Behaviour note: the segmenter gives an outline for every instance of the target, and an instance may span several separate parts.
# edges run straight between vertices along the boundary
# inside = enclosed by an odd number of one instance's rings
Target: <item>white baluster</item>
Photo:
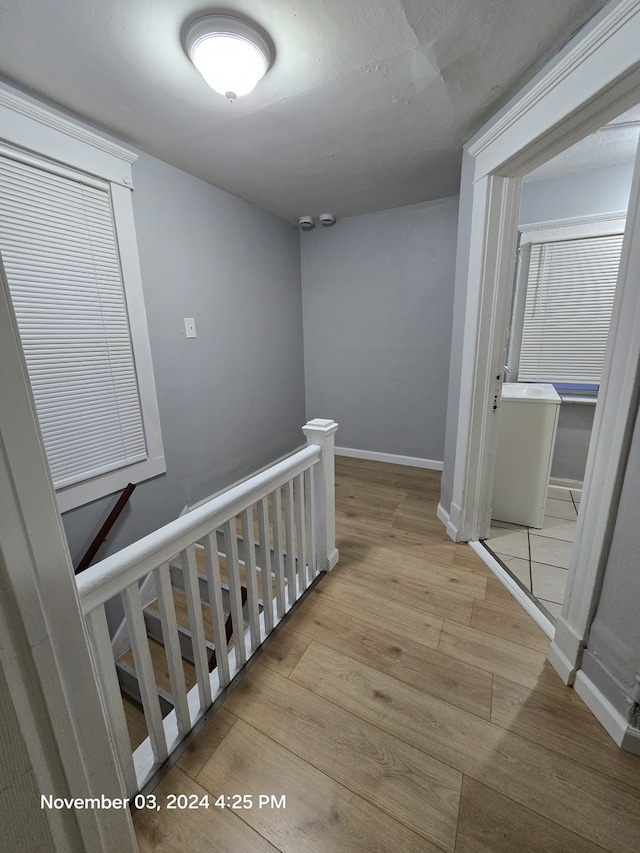
[[[122,600],[134,658],[136,673],[150,741],[156,767],[168,757],[168,751],[159,702],[155,677],[137,581],[122,591]]]
[[[317,571],[329,571],[337,564],[339,556],[335,541],[335,478],[334,455],[334,435],[338,426],[333,420],[315,419],[310,421],[302,428],[307,438],[307,443],[321,446],[322,456],[314,471],[314,487],[315,539],[317,551]]]
[[[237,545],[237,536],[235,524],[235,519],[224,524],[224,534],[231,614],[232,619],[234,644],[237,666],[241,667],[246,661],[246,652],[244,640],[244,623],[242,606]]]
[[[293,539],[295,523],[294,514],[293,481],[291,480],[284,485],[284,506],[285,538],[286,548],[285,569],[287,578],[288,600],[289,607],[291,607],[297,598],[297,584],[295,554]]]
[[[297,571],[300,595],[308,586],[307,562],[306,533],[305,516],[304,483],[304,475],[300,474],[295,479],[295,505],[296,527],[297,559]]]
[[[268,522],[267,503],[266,499],[261,499],[258,505],[258,522],[260,545],[260,560],[262,585],[263,613],[265,630],[268,635],[273,628],[273,613],[272,602],[273,596],[271,582],[271,554],[268,533]]]
[[[184,586],[184,590],[191,633],[194,660],[201,710],[205,710],[211,705],[212,701],[207,652],[205,641],[204,625],[198,578],[197,565],[195,553],[195,545],[191,545],[181,552],[181,558]]]
[[[86,621],[92,648],[94,662],[96,667],[99,687],[106,710],[107,718],[112,737],[117,764],[122,775],[127,795],[132,797],[138,789],[125,713],[112,650],[111,641],[104,606],[100,606],[95,610],[86,616]]]
[[[285,612],[285,598],[284,591],[285,587],[284,576],[284,565],[282,535],[282,509],[281,490],[277,489],[271,496],[272,522],[273,527],[274,549],[274,570],[276,593],[277,617],[282,618]]]
[[[166,656],[172,691],[172,695],[179,730],[182,735],[186,735],[190,731],[191,725],[179,637],[169,566],[168,562],[155,570],[155,579],[162,630],[162,635]]]
[[[230,682],[230,678],[227,643],[225,629],[225,618],[222,595],[221,579],[217,543],[217,535],[215,531],[207,537],[204,542],[209,595],[213,627],[215,650],[220,686],[224,687]]]
[[[314,519],[315,515],[314,506],[314,495],[313,480],[315,473],[315,466],[304,472],[305,490],[305,501],[307,541],[308,567],[308,573],[309,581],[313,580],[317,574],[316,561],[316,551]]]
[[[242,531],[244,546],[245,570],[247,589],[247,606],[249,621],[251,644],[251,650],[254,651],[260,644],[261,640],[260,633],[259,610],[256,574],[256,561],[253,522],[253,509],[245,509],[242,514]]]

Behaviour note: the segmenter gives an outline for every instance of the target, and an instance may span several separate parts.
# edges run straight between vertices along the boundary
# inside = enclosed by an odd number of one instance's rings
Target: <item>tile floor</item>
[[[484,543],[495,554],[517,580],[533,595],[554,619],[560,614],[581,495],[581,491],[549,487],[543,529],[525,527],[494,520],[492,524],[490,536]]]

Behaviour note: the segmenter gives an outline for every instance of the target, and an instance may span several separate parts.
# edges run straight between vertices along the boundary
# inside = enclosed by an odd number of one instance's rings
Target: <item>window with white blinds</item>
[[[22,341],[48,461],[57,490],[147,458],[147,449],[112,209],[109,185],[55,166],[42,168],[29,162],[0,155],[0,248]]]
[[[623,238],[623,234],[531,243],[518,374],[518,380],[577,383],[600,383],[615,291]]]

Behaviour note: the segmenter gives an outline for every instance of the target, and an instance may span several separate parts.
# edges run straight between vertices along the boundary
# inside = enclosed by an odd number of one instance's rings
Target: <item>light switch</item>
[[[185,328],[186,338],[197,338],[195,323],[195,318],[184,318],[184,322]]]

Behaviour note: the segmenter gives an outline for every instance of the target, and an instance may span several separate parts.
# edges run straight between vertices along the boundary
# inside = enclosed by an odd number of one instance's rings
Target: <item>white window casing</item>
[[[49,465],[62,512],[166,471],[165,466],[132,211],[130,165],[136,157],[116,145],[0,88],[0,241],[0,247],[13,300]],[[67,161],[59,162],[62,150],[68,153]]]

